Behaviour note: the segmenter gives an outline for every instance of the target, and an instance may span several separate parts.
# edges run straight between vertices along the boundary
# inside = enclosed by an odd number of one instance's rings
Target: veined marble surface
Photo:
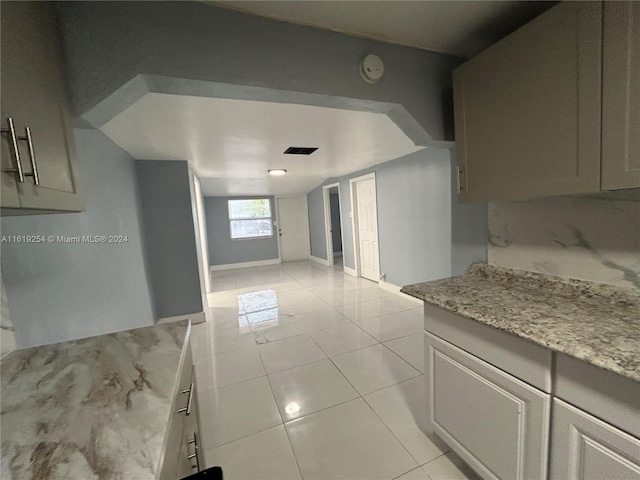
[[[473,264],[465,275],[406,286],[401,291],[436,306],[492,326],[544,346],[640,382],[640,290],[559,277],[483,264]]]
[[[1,405],[0,421],[2,458],[0,475],[2,479],[83,479],[152,479],[156,477],[162,461],[172,404],[178,385],[183,348],[189,337],[189,320],[66,342],[14,351],[3,358],[0,365]]]
[[[574,195],[543,198],[520,202],[489,202],[489,226],[488,263],[501,266],[629,287],[640,288],[640,188],[585,196]]]

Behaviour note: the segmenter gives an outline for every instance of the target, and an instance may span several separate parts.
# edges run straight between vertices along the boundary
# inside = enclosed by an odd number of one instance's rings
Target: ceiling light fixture
[[[287,172],[287,170],[283,169],[271,169],[267,171],[269,172],[268,173],[273,176],[281,176],[286,174]]]

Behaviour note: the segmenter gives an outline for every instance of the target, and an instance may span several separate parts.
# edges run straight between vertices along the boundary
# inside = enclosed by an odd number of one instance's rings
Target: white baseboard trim
[[[345,266],[343,268],[344,273],[350,275],[354,277],[357,277],[357,273],[355,269]]]
[[[197,324],[206,322],[205,312],[198,312],[196,313],[175,316],[171,317],[167,317],[159,318],[157,322],[158,324],[162,324],[169,323],[180,320],[190,319],[192,324]]]
[[[400,296],[404,298],[412,301],[415,303],[422,305],[424,302],[421,300],[412,296],[405,294],[400,291],[402,287],[395,285],[391,283],[380,280],[378,284],[379,287],[385,290],[395,293]]]
[[[273,265],[282,263],[280,259],[271,259],[267,260],[255,261],[249,262],[245,262],[229,264],[216,265],[210,266],[210,272],[231,269],[249,268],[253,267]]]
[[[309,255],[309,260],[316,263],[326,266],[329,266],[329,261],[312,255]]]

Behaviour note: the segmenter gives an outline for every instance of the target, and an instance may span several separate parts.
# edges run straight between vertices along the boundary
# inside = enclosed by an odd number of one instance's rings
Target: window
[[[273,226],[271,212],[271,205],[269,199],[247,199],[243,200],[229,200],[228,205],[231,239],[270,237],[273,235]]]

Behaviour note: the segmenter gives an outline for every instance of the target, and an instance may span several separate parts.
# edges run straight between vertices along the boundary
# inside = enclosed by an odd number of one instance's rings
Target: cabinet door
[[[186,431],[188,423],[187,419],[197,413],[194,409],[195,393],[195,379],[193,375],[193,361],[190,345],[187,345],[179,378],[177,392],[172,404],[172,413],[170,419],[169,431],[166,439],[164,455],[159,476],[160,480],[174,480],[178,478],[182,478],[181,474],[185,469],[186,460],[184,439],[187,435]],[[191,397],[190,415],[186,415]]]
[[[604,11],[603,54],[602,156],[602,190],[610,190],[640,187],[640,1],[628,2],[605,2]]]
[[[602,6],[599,2],[562,2],[455,70],[453,76],[457,156],[461,174],[459,199],[465,201],[513,200],[537,196],[600,191],[600,133]]]
[[[511,376],[454,346],[430,334],[425,332],[428,400],[428,418],[433,431],[439,436],[475,470],[485,479],[522,480],[545,479],[547,471],[548,436],[550,396]]]
[[[640,440],[631,436],[592,416],[558,399],[554,399],[553,408],[551,471],[551,479],[556,480],[640,480]]]
[[[1,50],[2,122],[4,128],[8,117],[13,117],[17,133],[21,138],[26,135],[25,128],[30,126],[40,185],[36,187],[33,176],[26,177],[24,183],[17,183],[21,208],[77,211],[82,210],[83,204],[76,173],[76,162],[71,120],[54,18],[46,2],[1,2],[2,27],[0,44]],[[19,140],[20,155],[24,172],[33,172],[27,140]],[[2,173],[3,177],[12,176],[15,183],[15,174]],[[6,153],[3,145],[3,157]],[[6,178],[2,178],[4,187]],[[7,161],[3,158],[3,166]]]
[[[179,463],[179,473],[178,478],[184,478],[204,468],[203,447],[202,449],[199,424],[199,415],[198,394],[195,373],[195,369],[193,367],[191,377],[191,385],[193,385],[193,394],[191,414],[185,418],[183,440]]]

